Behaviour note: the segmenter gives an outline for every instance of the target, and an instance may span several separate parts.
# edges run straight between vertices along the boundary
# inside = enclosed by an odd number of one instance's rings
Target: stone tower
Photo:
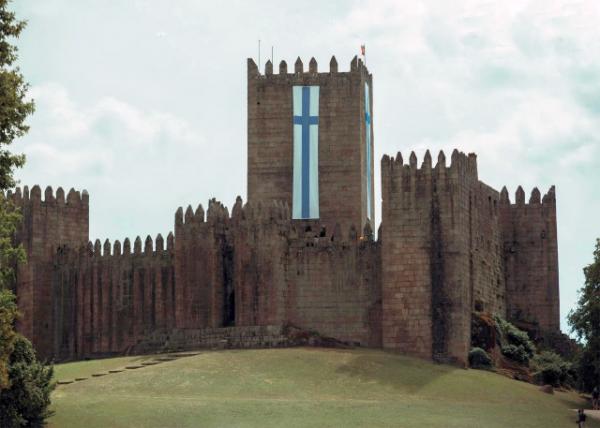
[[[62,288],[55,286],[55,268],[54,257],[62,247],[67,246],[76,248],[88,242],[89,236],[89,196],[86,190],[80,192],[72,189],[65,195],[63,188],[57,188],[55,195],[51,187],[47,187],[43,195],[40,187],[36,185],[29,190],[26,185],[23,190],[17,188],[15,193],[9,192],[9,197],[22,213],[22,222],[16,233],[16,242],[22,244],[27,254],[27,263],[20,265],[17,274],[16,291],[19,309],[23,315],[17,324],[18,331],[30,339],[41,357],[48,358],[55,354],[55,350],[62,346],[63,331],[59,326],[69,329],[69,325],[62,325],[62,318],[68,318],[75,309],[71,297]]]
[[[264,204],[273,201],[282,201],[288,204],[293,219],[316,220],[332,229],[338,222],[345,231],[353,224],[360,231],[368,220],[373,228],[374,197],[373,170],[372,76],[357,56],[352,60],[349,72],[339,72],[336,59],[332,56],[329,72],[318,72],[317,63],[313,57],[306,72],[300,59],[296,61],[293,72],[289,74],[285,61],[280,62],[278,74],[274,74],[271,62],[266,62],[265,71],[262,75],[252,59],[248,60],[248,202]]]

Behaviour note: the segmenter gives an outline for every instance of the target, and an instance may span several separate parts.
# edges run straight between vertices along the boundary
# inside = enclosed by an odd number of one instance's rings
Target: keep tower
[[[360,230],[368,222],[374,227],[373,133],[372,108],[372,76],[360,59],[354,57],[347,72],[339,72],[336,58],[331,57],[329,72],[319,72],[316,60],[312,58],[306,72],[299,57],[296,61],[293,72],[289,74],[286,62],[281,60],[278,74],[273,73],[273,65],[269,60],[262,75],[253,60],[248,58],[248,201],[252,203],[282,201],[288,204],[293,219],[317,220],[331,229],[338,222],[344,231],[353,225]]]

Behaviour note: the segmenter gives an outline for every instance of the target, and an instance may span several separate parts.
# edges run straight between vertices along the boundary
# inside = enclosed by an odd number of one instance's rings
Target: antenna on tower
[[[274,64],[274,48],[272,45],[271,54],[271,63]]]

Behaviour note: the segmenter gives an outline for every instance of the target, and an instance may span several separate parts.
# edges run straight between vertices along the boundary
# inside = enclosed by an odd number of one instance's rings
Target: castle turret
[[[69,310],[58,303],[60,299],[69,299],[53,288],[54,270],[53,259],[58,249],[66,245],[76,247],[88,242],[89,198],[87,191],[79,192],[71,188],[66,197],[62,188],[58,188],[55,195],[51,187],[46,188],[43,199],[40,187],[36,185],[29,191],[28,186],[17,190],[10,197],[21,211],[23,218],[16,237],[16,242],[22,244],[27,254],[27,263],[19,267],[17,274],[17,291],[19,309],[22,314],[17,326],[19,331],[31,340],[40,356],[51,357],[58,339],[57,330],[54,325],[57,319],[63,316],[62,309]]]
[[[364,225],[368,220],[374,230],[373,215],[374,210],[372,104],[372,76],[361,61],[355,57],[348,72],[338,71],[337,60],[332,56],[329,71],[320,72],[314,57],[308,62],[308,71],[300,58],[295,61],[293,73],[289,73],[286,62],[280,62],[279,74],[273,74],[272,64],[268,62],[262,75],[252,59],[248,59],[248,202],[266,204],[276,200],[286,203],[291,207],[291,218],[318,220],[332,230],[337,221],[346,230],[352,225]]]
[[[520,326],[536,333],[555,332],[560,330],[559,299],[558,258],[555,190],[553,185],[542,199],[539,189],[533,188],[528,203],[525,203],[525,193],[520,185],[515,193],[515,203],[511,204],[506,189],[503,190],[504,197],[500,206],[500,215],[504,245],[505,270],[507,294],[507,313],[509,318]]]

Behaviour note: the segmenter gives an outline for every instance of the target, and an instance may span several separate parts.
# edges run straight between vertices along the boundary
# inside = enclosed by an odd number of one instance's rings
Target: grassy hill
[[[489,372],[459,369],[430,363],[379,350],[350,350],[307,348],[213,351],[99,377],[88,377],[95,373],[150,360],[151,357],[131,357],[56,365],[56,379],[90,378],[75,383],[59,386],[53,395],[53,409],[57,412],[50,422],[51,427],[365,427],[574,427],[574,413],[570,410],[583,404],[575,393],[543,394],[536,386],[512,380]],[[600,427],[591,422],[587,427]]]

